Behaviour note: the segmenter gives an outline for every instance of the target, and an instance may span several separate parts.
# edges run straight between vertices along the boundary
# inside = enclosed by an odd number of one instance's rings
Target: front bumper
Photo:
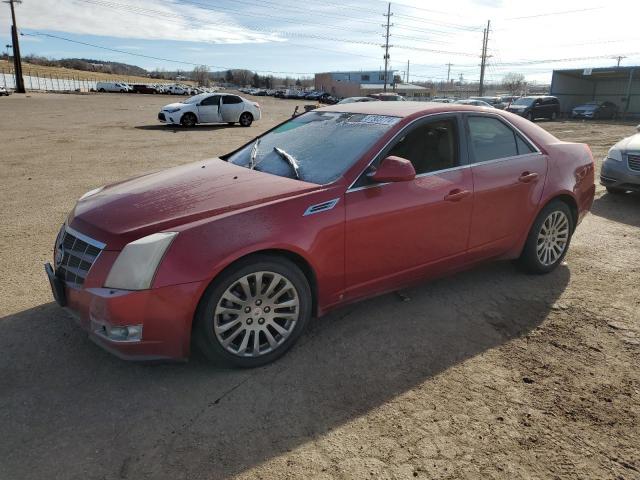
[[[158,114],[158,119],[161,123],[178,124],[180,123],[179,112],[177,113],[170,113],[162,111]]]
[[[604,160],[601,171],[600,180],[601,185],[608,187],[634,191],[640,191],[640,171],[634,171],[629,168],[626,158],[621,162],[613,160]]]
[[[63,288],[64,302],[62,303],[94,342],[111,353],[125,360],[150,361],[166,360],[177,361],[186,360],[189,355],[190,336],[192,322],[199,299],[206,285],[202,282],[197,282],[139,291],[130,291],[105,288],[77,288],[63,283],[58,279]],[[140,340],[115,340],[106,336],[105,332],[113,327],[136,326],[142,325],[142,335]],[[51,267],[47,266],[48,274]]]
[[[594,117],[594,113],[592,112],[572,112],[572,118],[575,119],[581,119],[579,118],[588,119],[593,119]]]

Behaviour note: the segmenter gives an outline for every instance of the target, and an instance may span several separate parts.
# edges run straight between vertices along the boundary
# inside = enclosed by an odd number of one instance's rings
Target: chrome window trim
[[[392,182],[379,183],[372,185],[366,185],[359,187],[354,187],[354,185],[371,165],[388,146],[406,130],[415,123],[433,116],[442,116],[464,114],[474,116],[494,118],[506,124],[525,139],[529,145],[533,147],[536,151],[524,154],[468,164],[418,175],[415,178],[420,178],[428,175],[432,175],[483,164],[537,154],[542,155],[542,152],[532,140],[518,128],[509,121],[501,116],[492,112],[478,112],[478,113],[466,110],[453,110],[448,112],[444,112],[432,113],[415,119],[409,123],[393,137],[374,155],[372,159],[356,177],[346,190],[345,194],[352,192],[364,190],[369,188],[387,185]]]
[[[93,239],[77,231],[69,226],[65,224],[65,230],[77,238],[93,246],[102,250],[106,247],[106,244]]]

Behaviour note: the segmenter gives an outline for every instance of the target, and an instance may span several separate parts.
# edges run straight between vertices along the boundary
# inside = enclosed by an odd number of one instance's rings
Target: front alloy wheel
[[[206,357],[215,362],[240,367],[256,367],[273,361],[285,353],[298,339],[311,316],[312,298],[308,280],[298,266],[285,257],[263,254],[258,254],[241,260],[224,270],[211,284],[203,296],[195,316],[194,343]]]
[[[261,271],[243,276],[232,284],[224,293],[217,304],[214,314],[214,331],[218,341],[230,354],[247,357],[257,357],[274,351],[287,340],[293,331],[298,320],[300,303],[297,289],[286,277],[274,272]]]

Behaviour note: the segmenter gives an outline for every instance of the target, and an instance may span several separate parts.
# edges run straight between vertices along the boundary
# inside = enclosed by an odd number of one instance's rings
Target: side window
[[[521,155],[525,155],[530,153],[534,153],[536,150],[528,143],[524,141],[520,135],[516,134],[516,139],[518,154]]]
[[[235,104],[242,103],[242,99],[240,97],[229,95],[227,95],[222,97],[222,103],[225,104]]]
[[[386,156],[398,156],[411,161],[418,175],[454,167],[459,165],[457,122],[455,118],[423,123],[404,133],[388,152]]]
[[[516,142],[516,136],[515,132],[501,121],[495,118],[474,116],[468,117],[469,134],[469,138],[474,157],[475,162],[481,162],[514,156],[518,156],[518,146]]]
[[[208,97],[201,102],[201,105],[204,106],[218,105],[219,103],[220,96],[218,95],[213,95],[215,96]]]

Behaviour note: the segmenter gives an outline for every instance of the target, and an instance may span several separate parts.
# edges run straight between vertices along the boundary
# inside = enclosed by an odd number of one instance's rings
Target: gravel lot
[[[225,153],[287,117],[298,102],[261,97],[265,118],[251,127],[205,126],[187,130],[159,126],[155,119],[159,107],[171,101],[170,97],[138,95],[35,95],[0,98],[0,202],[0,262],[3,272],[0,287],[0,479],[74,479],[367,478],[512,478],[640,479],[640,233],[640,195],[610,196],[599,187],[593,210],[576,232],[566,264],[547,277],[523,276],[509,263],[494,264],[402,292],[405,298],[393,293],[346,308],[314,322],[297,347],[277,363],[253,371],[221,370],[196,359],[186,364],[146,366],[119,361],[95,346],[53,302],[41,264],[50,259],[55,234],[77,197],[91,188],[136,174]],[[588,142],[598,159],[619,139],[634,132],[632,124],[559,122],[540,124],[562,139]]]

